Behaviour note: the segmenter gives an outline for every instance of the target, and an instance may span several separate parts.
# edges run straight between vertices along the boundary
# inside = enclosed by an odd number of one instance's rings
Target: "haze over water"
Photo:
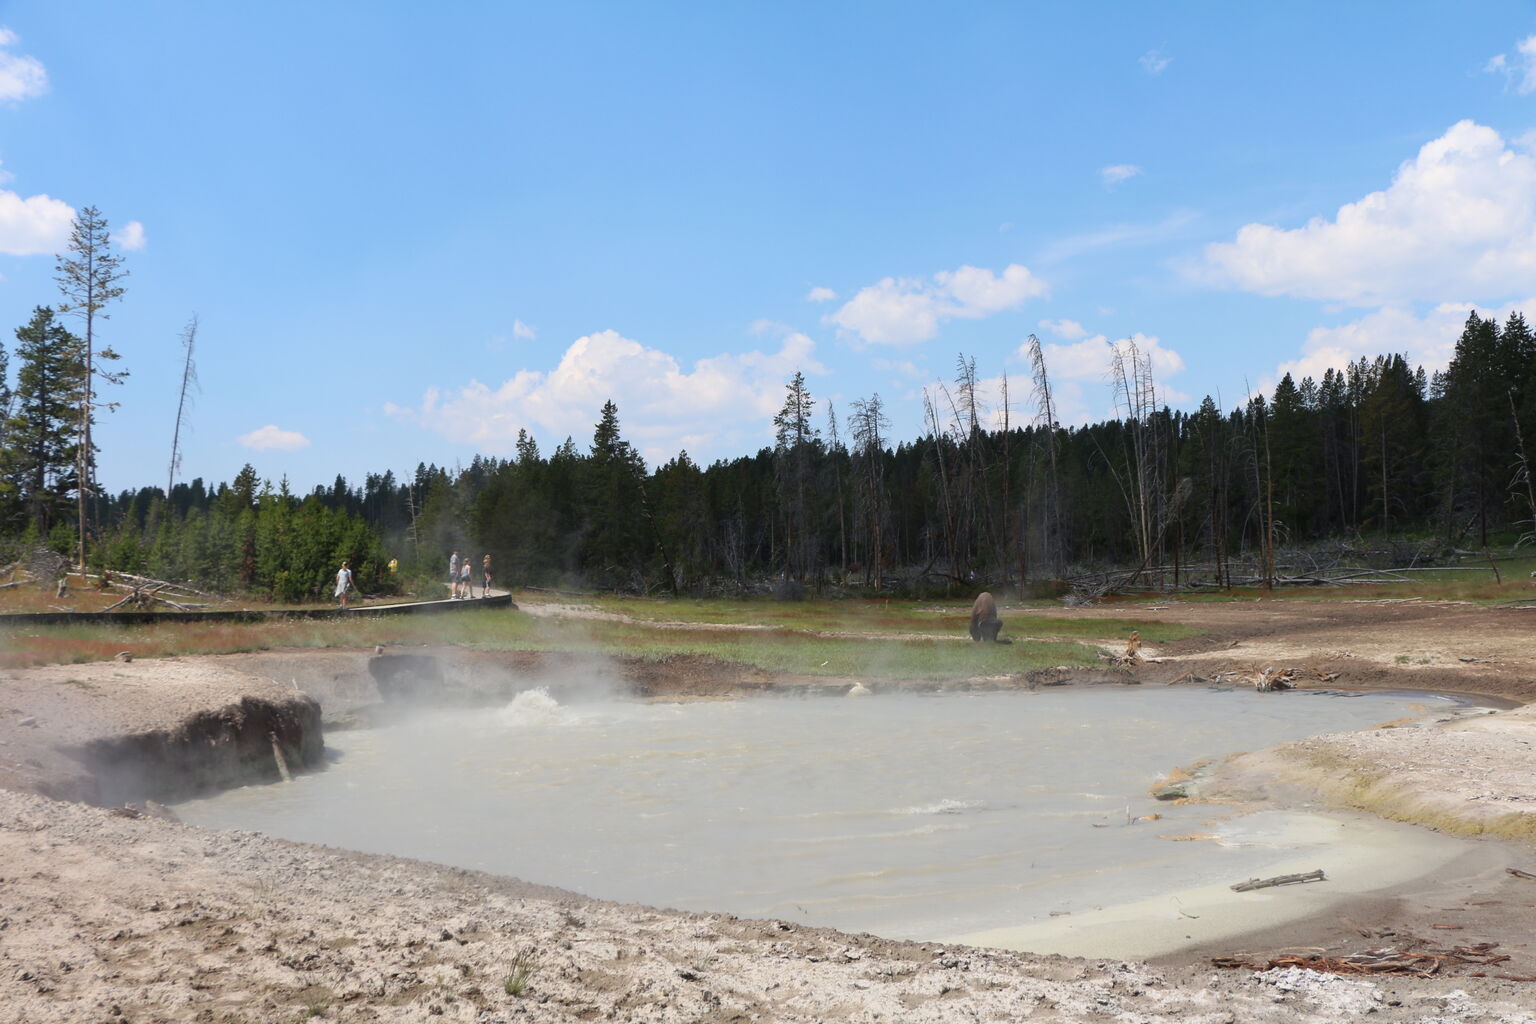
[[[1345,731],[1452,705],[1425,695],[1289,693],[1099,687],[987,694],[887,695],[864,699],[755,699],[681,704],[604,701],[562,706],[541,691],[526,691],[505,708],[431,714],[398,727],[331,733],[332,766],[286,785],[251,786],[180,806],[185,821],[483,869],[610,899],[792,921],[907,938],[938,939],[1265,873],[1265,867],[1336,838],[1313,819],[1270,812],[1243,817],[1222,806],[1161,804],[1147,794],[1158,778],[1177,765],[1324,732]],[[1172,841],[1161,837],[1212,832],[1216,841]],[[1155,813],[1163,819],[1129,824],[1127,819]]]

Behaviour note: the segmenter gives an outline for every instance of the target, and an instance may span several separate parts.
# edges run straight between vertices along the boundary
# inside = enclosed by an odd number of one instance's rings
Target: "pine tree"
[[[1458,512],[1469,517],[1465,528],[1477,527],[1480,545],[1487,546],[1490,520],[1503,501],[1505,468],[1514,446],[1507,399],[1508,385],[1501,370],[1502,354],[1497,321],[1481,318],[1473,310],[1456,345],[1455,354],[1442,379],[1442,400],[1440,412],[1441,474],[1446,483],[1448,519],[1454,520]]]
[[[645,467],[638,454],[621,436],[616,405],[610,400],[605,403],[596,426],[585,473],[584,493],[587,516],[587,528],[583,550],[583,561],[586,567],[613,585],[621,585],[630,580],[643,561],[646,549],[643,539],[647,511],[639,481]]]
[[[773,421],[775,428],[775,475],[785,532],[784,563],[788,574],[803,581],[808,575],[817,545],[812,526],[813,521],[808,493],[813,478],[819,435],[811,421],[815,403],[805,384],[804,374],[798,370],[787,384],[784,405]]]
[[[123,256],[113,251],[107,221],[93,205],[76,213],[67,255],[58,257],[56,279],[64,299],[58,312],[78,317],[84,327],[80,359],[84,374],[77,417],[79,439],[76,446],[77,542],[79,563],[82,573],[86,567],[88,528],[88,502],[94,495],[95,448],[91,436],[95,410],[95,382],[98,377],[105,383],[119,384],[127,373],[108,370],[104,364],[114,363],[120,356],[109,347],[96,348],[96,320],[108,318],[105,307],[123,295],[122,279],[128,275],[121,265]]]
[[[60,517],[64,494],[76,484],[78,465],[78,410],[85,381],[79,340],[56,321],[52,309],[37,306],[29,324],[15,331],[19,364],[13,411],[6,424],[5,475],[15,485],[27,514],[41,537],[46,538]]]

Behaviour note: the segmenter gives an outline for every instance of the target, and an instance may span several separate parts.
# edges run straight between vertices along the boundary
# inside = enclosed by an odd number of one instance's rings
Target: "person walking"
[[[469,599],[473,597],[472,588],[472,580],[470,560],[467,554],[460,565],[460,599]]]
[[[349,593],[353,586],[353,576],[347,560],[343,560],[336,576],[334,595],[339,601],[339,607],[346,610],[349,606]]]
[[[458,550],[454,550],[451,555],[450,560],[450,599],[454,599],[459,597],[459,579],[460,557]]]
[[[491,554],[486,553],[482,559],[483,587],[482,598],[488,597],[492,582]]]

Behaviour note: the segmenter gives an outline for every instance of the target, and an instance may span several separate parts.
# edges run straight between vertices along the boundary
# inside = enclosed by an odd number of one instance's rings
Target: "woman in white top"
[[[349,592],[353,585],[353,578],[348,561],[343,560],[336,576],[334,595],[339,601],[340,607],[344,609],[349,608]]]

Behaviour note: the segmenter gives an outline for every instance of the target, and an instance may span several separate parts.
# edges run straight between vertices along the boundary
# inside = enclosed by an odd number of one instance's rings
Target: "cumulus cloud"
[[[849,302],[823,320],[868,344],[912,345],[937,336],[941,323],[953,319],[981,319],[1012,309],[1047,292],[1047,285],[1022,265],[1011,264],[999,274],[987,269],[965,265],[955,270],[936,273],[930,280],[886,278],[859,291]]]
[[[1268,295],[1286,295],[1359,305],[1381,305],[1469,296],[1504,299],[1527,287],[1536,273],[1536,159],[1511,149],[1496,130],[1465,119],[1422,147],[1416,158],[1401,165],[1389,187],[1340,208],[1333,219],[1315,218],[1302,227],[1288,230],[1256,223],[1241,228],[1233,242],[1207,245],[1201,275],[1213,282]]]
[[[311,442],[302,433],[282,429],[273,424],[269,424],[239,437],[235,440],[242,446],[257,451],[275,450],[280,451],[295,451],[309,446]]]
[[[1517,42],[1515,51],[1516,55],[1513,61],[1504,53],[1497,54],[1486,63],[1483,70],[1488,73],[1500,75],[1505,78],[1507,85],[1513,87],[1520,95],[1526,95],[1536,92],[1536,34]]]
[[[1183,372],[1186,363],[1177,351],[1164,346],[1158,337],[1137,332],[1127,338],[1111,342],[1101,333],[1070,344],[1043,344],[1042,350],[1052,387],[1052,395],[1059,424],[1082,424],[1117,416],[1111,369],[1117,352],[1124,352],[1133,344],[1143,360],[1149,363],[1157,386],[1159,403],[1177,404],[1187,402],[1190,396],[1168,385],[1168,379]],[[1027,349],[1022,345],[1014,356],[1018,361],[1028,361]]]
[[[142,223],[138,221],[130,221],[121,228],[110,233],[111,241],[124,250],[134,251],[143,249],[147,243]]]
[[[1086,337],[1088,332],[1079,322],[1068,319],[1041,319],[1037,325],[1040,329],[1069,340],[1074,340]]]
[[[892,374],[894,378],[916,381],[921,381],[927,378],[927,373],[910,360],[889,360],[881,358],[874,358],[871,364],[877,369]]]
[[[1141,167],[1133,164],[1118,164],[1104,167],[1100,171],[1101,182],[1107,188],[1112,188],[1125,181],[1142,173]]]
[[[1363,357],[1373,360],[1377,355],[1404,354],[1412,367],[1422,366],[1428,374],[1445,369],[1453,356],[1456,343],[1471,312],[1503,322],[1512,311],[1536,312],[1536,297],[1494,308],[1478,307],[1462,302],[1440,303],[1421,317],[1403,308],[1387,307],[1340,326],[1312,328],[1297,358],[1281,363],[1255,386],[1255,390],[1268,396],[1286,372],[1298,383],[1307,376],[1319,381],[1328,369],[1340,370]]]
[[[474,380],[453,390],[428,389],[414,409],[387,404],[385,412],[398,420],[415,423],[442,436],[494,454],[510,454],[520,428],[529,430],[548,452],[568,435],[585,447],[605,401],[612,400],[618,407],[622,432],[652,464],[668,460],[684,448],[697,460],[736,454],[749,445],[767,442],[773,416],[782,407],[785,383],[798,369],[813,376],[827,373],[815,357],[815,343],[803,333],[782,330],[778,351],[725,354],[698,360],[687,370],[670,354],[607,330],[575,339],[552,371],[522,369],[495,386]]]
[[[1137,60],[1146,72],[1153,75],[1157,75],[1165,71],[1172,62],[1172,58],[1166,56],[1158,50],[1151,50]]]
[[[20,41],[15,32],[0,26],[0,102],[14,103],[41,95],[47,91],[48,82],[45,68],[36,58],[8,52]]]
[[[44,194],[25,198],[14,192],[0,189],[0,252],[12,255],[27,255],[55,253],[63,250],[68,241],[75,212],[68,204]]]
[[[819,286],[811,288],[805,297],[807,301],[815,303],[821,303],[835,300],[838,297],[836,292],[830,288]]]

